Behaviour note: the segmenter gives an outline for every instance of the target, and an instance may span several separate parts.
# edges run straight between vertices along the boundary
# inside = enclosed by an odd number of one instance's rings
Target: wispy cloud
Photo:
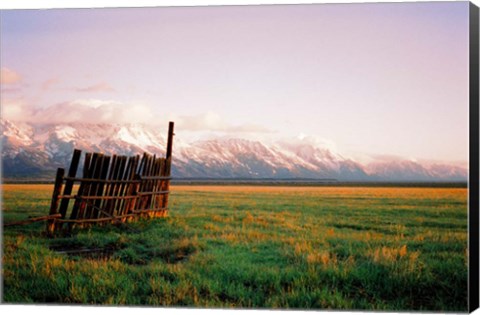
[[[172,119],[176,121],[177,126],[183,130],[188,131],[217,131],[227,133],[272,133],[274,131],[262,126],[254,124],[243,124],[237,125],[229,123],[217,113],[210,111],[199,115],[173,117]]]
[[[2,94],[13,94],[21,92],[21,87],[19,86],[12,86],[8,87],[6,86],[2,86],[1,91]]]
[[[278,144],[282,146],[291,148],[293,147],[297,147],[300,145],[308,145],[314,147],[327,149],[332,152],[337,153],[339,150],[337,144],[332,140],[313,135],[308,135],[304,133],[301,133],[295,137],[288,138],[284,138],[279,141],[278,140]]]
[[[104,123],[150,123],[155,116],[149,107],[141,104],[127,104],[115,101],[109,100],[86,99],[59,103],[45,108],[34,108],[21,101],[9,100],[3,107],[2,118],[14,121],[21,121],[41,124],[76,123],[91,123],[95,124]]]
[[[27,106],[23,100],[19,98],[15,99],[2,99],[1,114],[2,119],[12,120],[13,121],[30,121],[27,119],[33,117],[33,112],[31,108]]]
[[[0,83],[3,85],[11,85],[19,83],[22,81],[22,77],[16,72],[8,68],[4,67],[3,66],[0,70]]]
[[[52,78],[47,80],[42,83],[41,88],[43,91],[47,91],[51,89],[60,82],[60,79],[58,78]]]
[[[86,93],[105,92],[114,92],[115,90],[112,86],[107,83],[103,82],[101,83],[100,83],[85,87],[80,87],[73,89],[77,92]]]
[[[101,123],[110,124],[136,123],[149,124],[163,124],[169,121],[174,121],[178,130],[195,134],[200,134],[206,132],[214,132],[227,135],[255,135],[273,133],[277,132],[263,126],[254,124],[232,124],[228,122],[221,116],[216,113],[212,112],[189,116],[183,115],[175,115],[173,112],[168,115],[160,115],[149,106],[139,103],[124,103],[113,100],[91,99],[79,99],[72,101],[58,103],[44,108],[36,108],[25,103],[23,99],[13,100],[6,100],[2,117],[9,120],[43,124],[76,123],[88,123],[97,124]]]

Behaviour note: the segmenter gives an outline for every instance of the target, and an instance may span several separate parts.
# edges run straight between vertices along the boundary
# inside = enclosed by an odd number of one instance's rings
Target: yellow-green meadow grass
[[[467,188],[363,187],[203,186],[172,185],[169,217],[133,222],[126,225],[94,227],[75,231],[72,236],[59,236],[49,239],[44,236],[44,223],[3,228],[3,252],[4,301],[10,303],[80,303],[85,304],[276,308],[467,311]],[[2,185],[2,215],[6,223],[48,213],[52,185]],[[65,253],[77,249],[98,249],[98,253],[87,255]]]

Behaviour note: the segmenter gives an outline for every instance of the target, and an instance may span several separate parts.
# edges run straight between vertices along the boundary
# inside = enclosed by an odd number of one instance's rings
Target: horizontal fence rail
[[[47,220],[47,232],[50,236],[59,231],[69,232],[76,226],[83,226],[96,223],[115,222],[124,222],[128,219],[143,217],[161,217],[167,215],[171,168],[173,135],[173,122],[170,123],[165,157],[159,157],[145,153],[141,156],[105,155],[101,153],[85,153],[83,163],[83,174],[77,178],[77,172],[80,162],[82,151],[75,149],[67,175],[64,168],[59,168],[57,172],[52,197],[49,215],[41,218]]]

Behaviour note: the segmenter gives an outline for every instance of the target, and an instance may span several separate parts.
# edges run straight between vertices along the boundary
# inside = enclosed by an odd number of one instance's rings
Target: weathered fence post
[[[128,194],[130,196],[137,196],[138,194],[139,189],[140,185],[140,178],[141,178],[139,174],[134,174],[133,179],[136,182],[133,182],[130,186]],[[135,199],[130,199],[128,205],[127,203],[126,214],[130,214],[134,213],[134,210],[139,200],[138,198],[133,198]],[[137,156],[135,164],[137,164],[139,159]]]
[[[60,199],[59,198],[62,189],[65,170],[62,168],[58,168],[55,181],[50,210],[49,215],[53,215],[58,213],[58,211],[57,211]],[[55,230],[55,219],[52,219],[47,221],[47,235],[52,236]]]
[[[170,177],[171,173],[172,151],[173,146],[174,126],[174,122],[169,122],[168,136],[164,168],[161,173],[163,176]],[[168,206],[169,193],[164,195],[162,202],[162,208],[166,209]],[[161,186],[163,191],[169,191],[170,182],[167,178]],[[163,216],[166,214],[166,210],[163,210],[158,212],[157,216]]]
[[[65,184],[63,195],[70,195],[74,184],[73,178],[75,178],[77,171],[80,159],[81,153],[83,151],[75,149],[73,153],[72,159],[68,173],[68,177]],[[70,200],[66,198],[62,199],[59,210],[62,219],[65,219],[66,214],[68,206]],[[61,229],[63,223],[57,223],[56,229]]]
[[[81,200],[81,196],[83,196],[88,187],[88,183],[82,182],[81,181],[79,188],[78,187],[77,197],[74,202],[74,203],[70,216],[70,220],[74,220],[78,219],[79,208],[83,207],[83,205],[84,201]],[[90,153],[86,153],[84,162],[83,171],[83,178],[89,178],[90,176],[90,167],[92,158],[92,154]],[[67,230],[69,233],[72,231],[74,224],[73,222],[69,222]]]
[[[169,122],[168,136],[166,152],[166,159],[167,159],[171,158],[172,154],[173,141],[174,131],[174,122]]]

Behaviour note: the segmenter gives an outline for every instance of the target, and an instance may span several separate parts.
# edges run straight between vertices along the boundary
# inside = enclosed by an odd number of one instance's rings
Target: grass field
[[[73,303],[92,304],[267,308],[467,311],[467,190],[462,188],[300,187],[196,186],[174,186],[170,199],[170,212],[167,218],[139,221],[117,226],[99,227],[77,231],[74,236],[49,239],[43,236],[45,223],[3,228],[3,300],[7,303]],[[3,221],[8,222],[48,213],[52,188],[48,185],[3,185]],[[62,249],[102,248],[96,255],[67,255]]]

